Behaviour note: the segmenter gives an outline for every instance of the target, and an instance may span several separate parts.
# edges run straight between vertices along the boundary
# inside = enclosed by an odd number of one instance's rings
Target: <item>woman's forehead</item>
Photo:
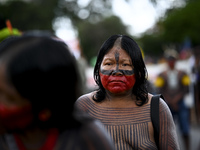
[[[108,53],[107,52],[104,56],[104,58],[107,57],[113,57],[120,56],[118,57],[122,56],[126,58],[126,57],[129,58],[130,58],[130,57],[126,51],[120,47],[119,46],[115,46],[109,50]]]

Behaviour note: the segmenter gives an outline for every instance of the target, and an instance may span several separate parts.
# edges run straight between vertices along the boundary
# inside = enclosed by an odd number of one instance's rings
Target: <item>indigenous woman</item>
[[[142,56],[141,51],[137,43],[130,37],[123,35],[114,35],[105,41],[101,48],[97,57],[97,61],[94,70],[94,78],[99,88],[95,91],[82,96],[77,100],[76,105],[81,112],[85,112],[91,116],[91,117],[101,121],[114,142],[116,150],[150,149],[156,150],[157,149],[167,150],[171,149],[175,150],[179,148],[175,126],[172,116],[168,107],[164,100],[160,97],[159,102],[159,109],[157,113],[159,116],[159,130],[158,141],[157,145],[154,136],[154,130],[153,123],[151,119],[151,108],[152,94],[148,93],[146,85],[147,81],[147,71]]]

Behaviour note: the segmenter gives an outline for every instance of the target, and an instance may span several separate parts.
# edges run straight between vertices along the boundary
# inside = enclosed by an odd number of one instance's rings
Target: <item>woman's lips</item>
[[[108,81],[111,82],[124,82],[121,80],[111,80],[113,81]]]
[[[108,83],[124,83],[125,81],[124,80],[124,76],[119,77],[115,76],[114,78],[114,76],[110,76],[108,80]]]

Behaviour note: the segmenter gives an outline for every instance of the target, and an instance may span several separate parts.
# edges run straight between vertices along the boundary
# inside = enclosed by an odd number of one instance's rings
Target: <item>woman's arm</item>
[[[178,140],[176,129],[175,123],[174,123],[172,115],[168,106],[163,99],[160,98],[159,109],[160,127],[159,144],[159,149],[166,150],[178,150],[180,149],[179,145]]]

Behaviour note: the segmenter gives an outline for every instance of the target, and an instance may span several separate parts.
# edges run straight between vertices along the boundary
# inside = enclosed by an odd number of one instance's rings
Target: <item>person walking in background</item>
[[[189,92],[189,88],[190,80],[189,75],[186,74],[186,72],[179,70],[175,68],[176,61],[178,57],[178,53],[174,49],[170,50],[166,50],[165,55],[168,67],[168,69],[158,75],[155,82],[155,86],[157,87],[158,91],[158,93],[161,93],[165,98],[166,102],[168,105],[172,113],[173,117],[175,120],[174,121],[178,120],[178,124],[180,125],[180,130],[187,150],[189,150],[189,128],[190,130],[189,124],[190,126],[189,110],[185,104],[184,101],[184,96]]]
[[[42,32],[37,32],[37,34],[25,34],[19,37],[11,38],[7,39],[0,43],[0,132],[0,150],[73,150],[77,149],[82,150],[113,150],[113,144],[109,136],[103,129],[101,123],[83,115],[77,116],[74,108],[74,104],[79,94],[79,79],[77,71],[75,59],[69,51],[68,46],[62,41],[57,39],[52,36],[48,36]]]
[[[194,62],[194,66],[192,68],[192,73],[194,77],[194,81],[193,85],[194,89],[195,107],[197,123],[200,125],[200,45],[198,46],[197,46],[193,48]]]
[[[170,111],[167,105],[161,97],[158,100],[159,109],[157,113],[158,117],[159,132],[158,136],[156,137],[154,125],[151,116],[151,109],[154,96],[147,91],[147,71],[142,56],[141,51],[137,43],[131,38],[125,35],[113,35],[106,40],[100,49],[97,58],[94,70],[94,78],[98,86],[97,90],[82,96],[76,101],[76,106],[80,111],[88,114],[92,117],[101,121],[114,142],[116,150],[150,149],[153,150],[159,149],[166,150],[176,150],[179,148],[175,125]]]

